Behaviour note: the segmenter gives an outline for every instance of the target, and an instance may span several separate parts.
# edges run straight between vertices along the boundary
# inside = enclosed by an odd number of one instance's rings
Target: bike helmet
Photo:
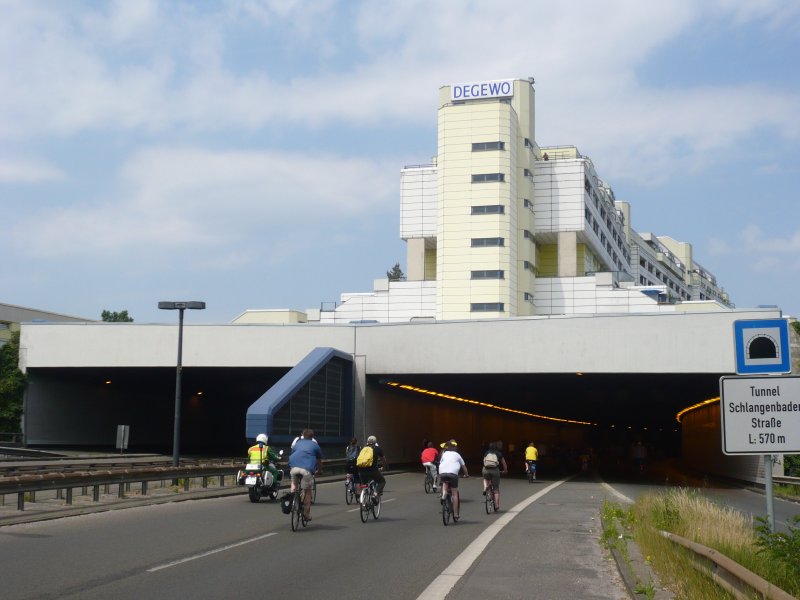
[[[369,444],[373,444],[377,443],[377,439],[374,435],[367,437],[367,443]]]
[[[266,434],[262,433],[257,436],[256,441],[262,443],[266,445],[268,442],[268,437]]]

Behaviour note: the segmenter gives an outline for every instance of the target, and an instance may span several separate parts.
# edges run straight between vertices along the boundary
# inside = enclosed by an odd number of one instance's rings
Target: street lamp
[[[206,308],[205,302],[195,301],[176,302],[166,301],[161,301],[157,304],[159,309],[172,310],[179,310],[179,325],[178,346],[174,416],[173,451],[173,467],[179,466],[179,451],[180,429],[181,407],[181,386],[182,364],[182,344],[184,312],[185,309],[199,309],[201,310]]]

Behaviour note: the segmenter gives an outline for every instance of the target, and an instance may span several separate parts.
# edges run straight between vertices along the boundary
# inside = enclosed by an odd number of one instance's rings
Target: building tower
[[[534,267],[536,263],[533,204],[534,191],[533,168],[538,150],[534,143],[534,91],[532,82],[527,80],[502,80],[471,84],[448,85],[440,88],[438,118],[436,257],[435,277],[437,281],[436,320],[442,320],[520,316],[533,314]]]

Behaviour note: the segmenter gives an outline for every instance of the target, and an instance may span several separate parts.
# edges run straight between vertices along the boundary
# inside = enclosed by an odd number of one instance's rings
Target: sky
[[[161,300],[205,300],[207,310],[187,312],[186,323],[228,323],[247,309],[331,307],[343,292],[365,292],[397,262],[406,269],[405,244],[399,237],[399,182],[402,166],[428,163],[436,151],[438,88],[452,83],[535,77],[537,144],[577,146],[621,200],[631,202],[633,229],[692,243],[695,261],[716,275],[738,309],[777,304],[787,314],[800,317],[800,2],[771,0],[541,2],[532,0],[438,1],[231,0],[227,2],[0,0],[0,302],[95,320],[103,310],[126,311],[139,323],[175,321],[175,315],[156,308]]]

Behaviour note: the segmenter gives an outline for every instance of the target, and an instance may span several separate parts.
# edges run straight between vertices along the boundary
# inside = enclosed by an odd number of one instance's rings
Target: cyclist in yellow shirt
[[[526,470],[530,475],[531,479],[536,479],[536,462],[538,459],[538,451],[532,440],[527,447],[525,451]]]

